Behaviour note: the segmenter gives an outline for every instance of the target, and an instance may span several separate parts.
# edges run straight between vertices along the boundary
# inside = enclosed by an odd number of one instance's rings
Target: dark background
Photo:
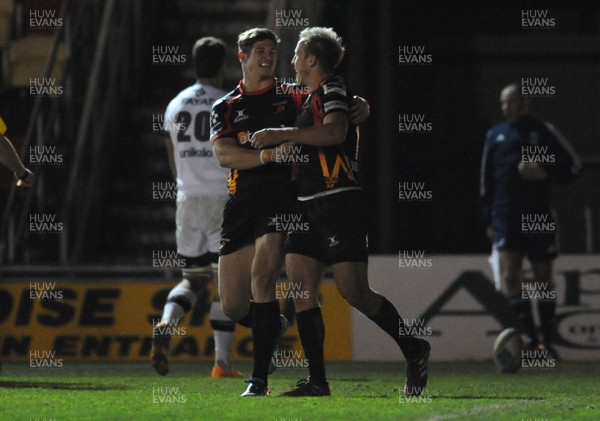
[[[600,94],[600,3],[575,1],[520,2],[339,0],[319,1],[295,0],[286,1],[124,0],[118,4],[102,69],[99,98],[113,99],[104,114],[99,112],[89,136],[102,128],[102,136],[93,139],[81,157],[77,200],[65,218],[67,245],[60,245],[60,238],[23,235],[14,262],[99,262],[149,264],[153,250],[174,249],[174,203],[158,203],[152,199],[152,183],[171,181],[161,135],[152,131],[152,116],[163,112],[171,98],[195,80],[189,66],[158,66],[152,63],[152,48],[158,45],[178,46],[190,58],[193,41],[207,35],[222,37],[230,46],[225,89],[232,89],[242,76],[235,55],[235,36],[249,27],[268,25],[282,36],[279,77],[294,77],[288,64],[300,28],[277,28],[273,23],[275,9],[299,10],[312,26],[331,26],[343,37],[348,53],[340,69],[354,92],[370,101],[372,113],[361,132],[361,180],[372,211],[369,245],[373,253],[396,253],[400,250],[424,250],[427,254],[489,252],[480,216],[479,191],[479,170],[485,131],[502,120],[498,98],[502,86],[525,77],[548,78],[557,95],[533,100],[533,114],[556,125],[571,142],[587,167],[577,181],[554,190],[563,253],[600,252],[599,156]],[[71,105],[60,110],[72,112],[76,126],[91,69],[94,43],[99,31],[104,2],[91,2],[95,7],[75,7],[73,13],[83,13],[83,25],[73,47],[73,94]],[[53,191],[43,208],[62,216],[66,183],[75,159],[74,130],[66,121],[61,135],[51,139],[65,154],[67,166],[43,170],[46,188]],[[424,114],[433,127],[432,133],[398,134],[398,114]],[[423,182],[432,193],[431,202],[399,202],[398,182]],[[431,65],[401,65],[398,61],[398,46],[423,46],[432,57]],[[526,29],[520,24],[523,10],[548,10],[548,17],[556,19],[554,29]],[[6,86],[0,96],[0,105],[11,111],[24,106]],[[585,207],[591,214],[593,243],[586,249]],[[107,74],[117,66],[118,87],[111,98]],[[126,51],[127,60],[117,61],[120,48]],[[85,208],[76,206],[90,197]],[[100,147],[92,149],[93,142],[102,142]],[[19,127],[12,126],[16,138]]]

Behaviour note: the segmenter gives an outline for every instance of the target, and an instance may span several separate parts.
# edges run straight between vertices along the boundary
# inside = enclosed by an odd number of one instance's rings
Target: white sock
[[[163,313],[161,321],[167,323],[170,327],[177,323],[181,320],[185,313],[182,307],[178,304],[174,302],[167,302],[163,309]]]
[[[178,324],[186,313],[186,309],[181,306],[187,304],[188,310],[194,307],[198,298],[192,290],[179,286],[177,286],[171,290],[167,298],[167,301],[164,307],[161,322],[165,322],[172,326]]]
[[[231,352],[234,335],[235,322],[228,318],[224,313],[220,302],[212,302],[210,313],[210,320],[213,331],[215,346],[215,365],[218,365],[225,369],[231,369]]]

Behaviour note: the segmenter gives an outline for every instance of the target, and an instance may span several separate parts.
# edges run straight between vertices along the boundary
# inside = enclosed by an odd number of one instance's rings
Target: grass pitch
[[[260,398],[239,398],[246,385],[242,379],[213,379],[209,377],[211,365],[207,363],[171,363],[171,373],[165,377],[159,377],[148,363],[91,364],[65,362],[62,368],[47,369],[31,368],[26,364],[4,364],[0,378],[0,420],[268,420],[272,421],[311,420],[445,420],[449,419],[488,420],[600,420],[600,363],[559,363],[555,368],[544,370],[522,370],[515,374],[500,374],[491,363],[430,363],[430,382],[423,397],[408,399],[399,394],[404,382],[404,363],[329,363],[327,367],[332,396],[325,398],[283,398],[276,395],[289,389],[307,373],[299,369],[279,369],[270,379],[271,396]],[[248,375],[252,369],[249,363],[239,363],[235,366]]]

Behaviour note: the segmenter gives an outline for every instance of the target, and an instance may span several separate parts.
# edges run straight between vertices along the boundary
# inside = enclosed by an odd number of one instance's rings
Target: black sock
[[[246,327],[251,328],[252,326],[254,302],[250,300],[248,314],[241,319],[236,321],[236,323],[238,323]]]
[[[556,329],[555,321],[556,307],[556,303],[555,299],[550,301],[538,301],[537,305],[540,318],[541,329],[543,337],[544,344],[549,346],[553,343],[555,335]]]
[[[254,364],[252,377],[262,379],[267,383],[268,369],[277,337],[281,330],[280,312],[278,300],[266,303],[254,303],[252,319],[252,328],[254,352]]]
[[[421,350],[421,346],[418,340],[413,335],[407,334],[401,334],[400,329],[404,327],[404,323],[393,304],[384,297],[382,297],[383,301],[381,306],[377,313],[371,318],[377,325],[396,341],[406,359],[413,359],[418,356]]]
[[[320,383],[326,383],[325,367],[324,362],[324,346],[325,330],[321,310],[319,306],[296,314],[297,325],[301,342],[307,359],[309,363],[309,371],[310,379]]]
[[[517,320],[519,330],[526,333],[532,340],[534,344],[540,343],[539,342],[533,318],[531,302],[527,300],[523,300],[520,294],[513,297],[509,298],[509,304],[515,313]]]

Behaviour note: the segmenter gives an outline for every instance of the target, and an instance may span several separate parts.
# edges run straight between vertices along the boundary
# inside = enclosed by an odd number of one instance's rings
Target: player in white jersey
[[[208,282],[217,279],[217,268],[222,212],[228,197],[227,180],[228,170],[221,168],[213,153],[210,141],[210,114],[213,103],[226,94],[221,88],[225,66],[226,45],[221,40],[206,36],[195,43],[192,56],[198,82],[179,93],[169,104],[165,113],[165,129],[170,134],[165,140],[171,171],[177,183],[176,239],[178,256],[186,263],[182,269],[183,280],[168,294],[161,321],[153,327],[153,344],[151,356],[153,366],[160,375],[168,374],[168,363],[166,355],[168,342],[181,318],[195,305],[199,294],[206,290]],[[211,304],[210,321],[215,341],[215,364],[212,371],[212,377],[239,377],[239,372],[231,367],[230,357],[235,323],[225,316],[217,295]]]

